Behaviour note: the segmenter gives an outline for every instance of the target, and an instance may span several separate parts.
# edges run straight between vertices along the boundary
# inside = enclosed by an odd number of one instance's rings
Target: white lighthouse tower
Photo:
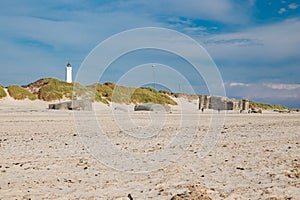
[[[68,83],[72,83],[72,67],[70,63],[68,61],[66,68],[66,82]]]

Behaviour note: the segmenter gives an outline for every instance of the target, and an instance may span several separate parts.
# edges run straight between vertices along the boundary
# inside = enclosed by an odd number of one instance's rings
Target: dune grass
[[[26,86],[32,93],[37,95],[39,99],[46,101],[52,101],[64,99],[73,99],[88,98],[94,101],[103,103],[109,105],[109,102],[122,103],[127,104],[134,103],[134,104],[151,102],[155,103],[176,105],[176,102],[169,98],[169,96],[163,92],[159,92],[151,88],[134,88],[122,86],[118,86],[115,84],[110,82],[102,84],[97,83],[90,86],[83,86],[78,83],[67,83],[56,79],[50,78],[41,79],[33,83]]]
[[[94,88],[96,95],[94,96],[101,96],[108,101],[110,101],[116,103],[121,103],[128,104],[132,103],[136,104],[141,103],[146,103],[150,102],[162,104],[167,104],[176,105],[177,103],[171,99],[168,95],[162,92],[158,92],[158,91],[152,88],[135,88],[122,86],[118,86],[112,83],[105,83],[103,84],[95,84],[92,86],[90,86]]]
[[[158,91],[152,88],[138,88],[136,89],[135,89],[131,97],[131,102],[134,103],[146,103],[151,102],[160,104],[164,104],[177,105],[177,103],[169,97],[169,96],[162,92],[158,92]]]
[[[8,87],[8,92],[11,97],[18,100],[28,99],[32,100],[39,99],[46,101],[52,101],[64,99],[79,99],[86,98],[109,105],[109,102],[128,104],[132,103],[135,104],[151,102],[161,104],[178,105],[175,101],[170,98],[170,96],[179,97],[183,97],[194,100],[199,97],[196,95],[190,95],[178,93],[177,94],[167,91],[158,91],[152,88],[136,88],[121,86],[109,82],[102,84],[96,83],[89,86],[83,86],[78,83],[67,83],[54,78],[45,78],[37,81],[26,86],[21,87],[16,85],[12,85]],[[250,101],[250,106],[254,108],[260,108],[266,110],[286,110],[287,107],[280,105],[269,104]],[[3,86],[0,84],[0,99],[6,97],[6,93]]]
[[[61,81],[57,79],[49,78],[45,79],[42,79],[36,82],[36,84],[38,84],[42,85],[39,90],[37,94],[39,99],[46,101],[49,101],[60,100],[64,98],[71,99],[73,98],[73,83],[68,83]]]
[[[115,86],[116,85],[112,83],[108,83],[102,84],[97,83],[87,87],[91,88],[94,94],[94,100],[98,102],[102,102],[106,104],[109,104],[109,101],[111,101],[112,93]]]
[[[17,100],[22,100],[26,99],[35,100],[37,99],[37,95],[30,93],[29,91],[22,87],[15,85],[10,85],[8,88],[8,92],[11,97]]]
[[[6,97],[7,95],[5,91],[3,86],[0,84],[0,99]]]
[[[97,83],[89,86],[83,86],[78,83],[68,83],[52,78],[45,78],[37,81],[26,86],[21,87],[14,85],[9,87],[9,93],[13,98],[18,99],[25,99],[27,98],[32,100],[39,99],[46,101],[52,101],[64,99],[83,99],[87,98],[97,102],[101,102],[105,104],[109,105],[109,102],[121,103],[126,104],[132,104],[147,103],[151,102],[160,104],[164,104],[177,105],[175,101],[170,98],[170,94],[172,96],[174,94],[166,91],[158,91],[152,88],[137,88],[121,86],[109,82],[102,84]]]
[[[250,103],[250,107],[255,108],[260,108],[264,110],[283,110],[287,109],[287,107],[280,105],[271,104],[261,103],[252,101],[248,102]]]

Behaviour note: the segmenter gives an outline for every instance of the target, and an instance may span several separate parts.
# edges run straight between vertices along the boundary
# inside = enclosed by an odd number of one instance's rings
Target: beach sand
[[[204,197],[215,199],[299,199],[300,177],[300,114],[293,113],[289,114],[268,113],[264,114],[246,114],[230,113],[225,115],[225,121],[218,139],[217,143],[204,158],[199,158],[197,153],[201,147],[203,139],[210,126],[211,115],[209,111],[200,114],[201,124],[197,127],[193,140],[175,162],[156,170],[142,173],[128,172],[117,170],[90,154],[75,126],[74,115],[73,111],[61,111],[47,110],[48,103],[40,101],[17,101],[7,98],[0,101],[0,199],[128,199],[128,193],[135,199],[170,199],[177,194],[188,199]],[[167,146],[177,129],[185,130],[189,135],[189,128],[186,124],[179,125],[181,106],[172,107],[172,113],[130,112],[127,116],[126,109],[131,110],[133,106],[116,105],[111,107],[96,103],[96,115],[104,133],[108,136],[112,144],[119,146],[120,151],[127,151],[133,153],[146,153],[159,151]],[[125,135],[130,131],[138,132],[151,124],[156,116],[163,116],[164,122],[159,137],[150,137],[146,139],[154,142],[144,142],[140,139]],[[190,119],[199,116],[194,103],[185,101],[182,105],[191,110],[189,115]],[[129,127],[126,131],[125,125],[116,123],[119,119],[129,116],[137,128]],[[114,112],[120,114],[121,118],[117,118]]]

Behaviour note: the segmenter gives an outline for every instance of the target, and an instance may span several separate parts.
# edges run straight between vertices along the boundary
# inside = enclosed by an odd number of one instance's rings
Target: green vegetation
[[[95,98],[94,96],[95,101],[102,102],[106,104],[109,104],[108,101],[111,101],[112,97],[112,94],[115,87],[115,84],[111,83],[99,84],[97,83],[91,86],[87,86],[90,87],[95,94]]]
[[[133,93],[131,98],[131,102],[134,103],[146,103],[151,102],[160,104],[164,104],[177,105],[177,103],[168,96],[162,92],[158,92],[158,91],[152,88],[137,88]]]
[[[36,82],[29,85],[28,86],[28,87],[39,88],[37,94],[39,99],[46,101],[51,101],[60,100],[64,98],[69,99],[86,98],[91,99],[95,101],[102,102],[106,104],[109,104],[107,100],[102,97],[104,96],[99,93],[95,92],[95,87],[93,86],[95,85],[86,87],[81,85],[78,83],[68,83],[61,81],[57,79],[49,78],[45,78],[47,79],[41,79]]]
[[[6,97],[6,93],[3,86],[0,84],[0,99]]]
[[[287,107],[280,105],[270,104],[260,103],[252,101],[250,101],[250,107],[255,108],[260,108],[264,110],[283,110],[287,109]]]
[[[163,104],[167,104],[176,105],[176,102],[169,98],[168,94],[165,94],[165,92],[159,92],[154,89],[150,88],[134,88],[122,86],[118,86],[110,82],[102,84],[97,83],[89,86],[83,86],[78,83],[68,83],[50,78],[42,79],[38,81],[27,86],[29,88],[38,88],[37,92],[32,92],[37,94],[39,99],[47,101],[59,100],[65,98],[71,99],[82,98],[88,98],[94,101],[103,103],[109,105],[109,102],[122,103],[128,104],[133,103],[135,104],[140,103],[146,103],[151,102]]]
[[[97,102],[97,98],[101,97],[105,100],[110,101],[117,103],[123,103],[127,104],[134,103],[134,104],[141,103],[146,103],[150,102],[162,104],[167,104],[176,105],[177,103],[170,98],[165,93],[156,91],[155,89],[151,88],[134,88],[122,86],[118,86],[112,83],[106,83],[102,84],[95,84],[91,86],[89,86],[95,90],[95,99]]]
[[[147,103],[151,102],[161,104],[178,105],[175,101],[170,98],[170,96],[177,97],[183,97],[192,100],[199,98],[197,95],[191,95],[180,93],[174,93],[164,90],[158,91],[152,88],[144,87],[140,88],[136,88],[121,86],[117,86],[116,84],[108,82],[103,84],[96,83],[89,86],[83,86],[78,83],[68,83],[52,78],[45,78],[37,81],[26,86],[22,86],[12,85],[8,87],[8,94],[15,99],[20,100],[27,98],[31,100],[40,99],[46,101],[52,101],[64,99],[82,99],[86,98],[109,105],[109,102],[129,104]],[[250,101],[250,106],[253,108],[260,108],[266,110],[272,110],[280,112],[284,112],[288,111],[287,107],[280,105],[267,104]],[[0,99],[6,96],[6,93],[3,86],[0,84]]]
[[[158,91],[152,88],[145,87],[141,88],[136,88],[121,86],[109,82],[102,84],[97,83],[89,86],[83,86],[78,83],[68,83],[52,78],[45,78],[37,81],[26,86],[22,86],[12,85],[8,87],[8,92],[11,97],[18,100],[22,100],[27,98],[31,100],[40,99],[46,101],[52,101],[64,99],[79,99],[86,98],[109,105],[110,102],[130,104],[147,103],[151,102],[161,104],[178,105],[175,101],[170,98],[170,96],[177,97],[183,97],[192,100],[199,98],[197,95],[191,95],[180,93],[174,93],[164,90]],[[260,108],[266,110],[272,110],[280,112],[284,112],[288,111],[287,107],[280,105],[267,104],[250,101],[250,106],[253,108]],[[6,93],[3,86],[0,84],[0,99],[6,96]]]
[[[112,92],[111,101],[117,103],[123,103],[127,104],[134,103],[136,102],[133,102],[133,95],[135,91],[135,88],[126,87],[122,86],[115,86]]]
[[[196,100],[200,97],[198,95],[194,94],[179,93],[176,93],[174,96],[178,98],[178,97],[182,97],[188,99],[188,101],[191,101]]]
[[[165,90],[161,90],[158,92],[169,96],[173,96],[176,95],[172,92]]]
[[[107,99],[105,95],[105,98],[102,92],[101,93],[102,89],[101,88],[99,88],[103,86],[100,84],[92,84],[94,85],[86,86],[82,86],[80,85],[75,87],[74,90],[76,94],[75,98],[79,97],[82,98],[87,98],[93,100],[91,101],[101,102],[105,104],[109,105],[109,101]]]
[[[22,100],[27,98],[31,100],[36,100],[37,98],[37,96],[29,92],[29,91],[22,87],[16,85],[12,85],[8,87],[8,92],[10,96],[17,100]]]
[[[74,83],[67,83],[56,79],[50,78],[45,78],[47,79],[42,79],[32,84],[32,86],[37,85],[37,86],[41,86],[38,92],[37,93],[39,99],[46,101],[50,101],[59,100],[65,98],[72,99],[73,97],[73,89]]]

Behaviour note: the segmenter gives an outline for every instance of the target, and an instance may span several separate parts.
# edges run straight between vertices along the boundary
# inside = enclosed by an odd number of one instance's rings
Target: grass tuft
[[[71,99],[73,98],[73,87],[74,83],[67,83],[56,79],[50,78],[46,78],[48,79],[42,79],[32,84],[34,85],[41,86],[38,91],[37,94],[39,99],[46,101],[49,101],[60,100],[64,98]]]
[[[7,95],[5,91],[3,86],[0,84],[0,99],[6,97]]]
[[[100,101],[96,99],[99,98],[101,102],[110,101],[116,103],[121,103],[128,104],[132,103],[136,104],[141,103],[148,103],[150,102],[162,104],[167,104],[176,105],[177,103],[170,98],[167,94],[160,92],[152,88],[135,88],[122,86],[118,86],[112,83],[109,83],[99,84],[98,83],[88,87],[92,88],[95,92],[95,101]]]
[[[283,110],[287,109],[287,107],[280,105],[270,104],[255,102],[254,101],[250,101],[250,107],[255,108],[260,108],[264,110]]]
[[[147,103],[151,102],[160,104],[164,104],[177,105],[175,101],[170,98],[170,94],[172,96],[174,94],[166,91],[158,91],[152,88],[136,88],[121,86],[117,86],[116,84],[109,82],[102,84],[97,83],[89,86],[83,86],[78,83],[68,83],[52,78],[41,79],[24,87],[16,86],[9,86],[9,93],[13,98],[18,99],[23,99],[28,98],[33,100],[37,98],[46,101],[52,101],[64,99],[79,99],[86,98],[109,105],[109,102],[128,104],[132,103],[136,104],[141,103]]]
[[[31,93],[27,90],[25,88],[15,85],[10,85],[8,88],[8,92],[11,97],[17,100],[22,100],[26,99],[35,100],[37,99],[37,96]]]

